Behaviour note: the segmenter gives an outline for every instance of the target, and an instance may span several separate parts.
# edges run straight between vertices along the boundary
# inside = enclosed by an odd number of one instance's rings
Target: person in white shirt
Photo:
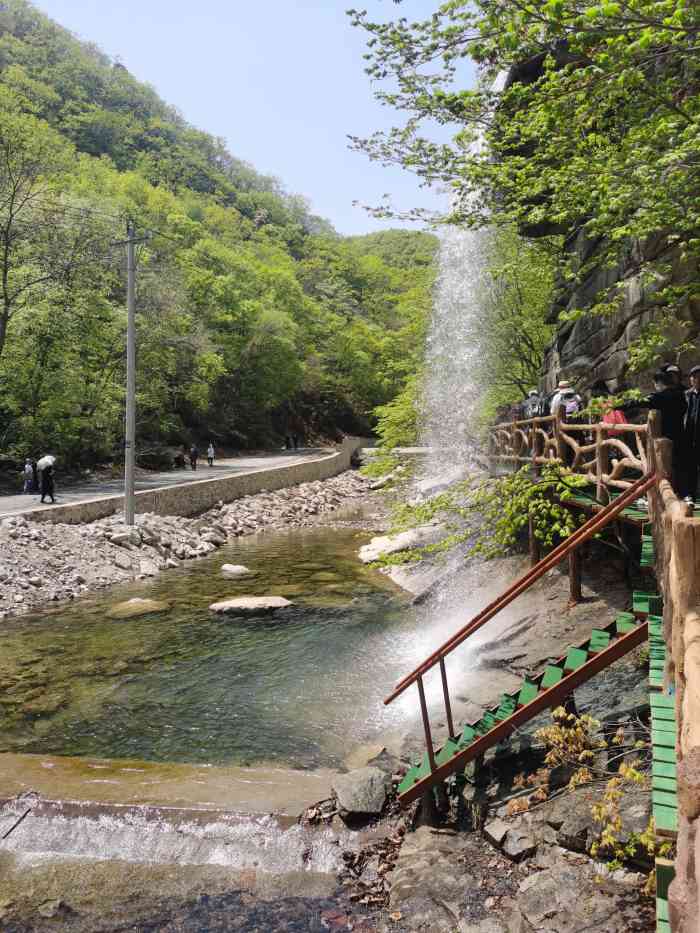
[[[23,490],[25,494],[32,492],[34,484],[34,473],[31,459],[26,457],[23,473],[24,483]]]
[[[215,450],[212,442],[210,440],[207,450],[207,458],[209,467],[212,467],[213,465],[215,454]]]

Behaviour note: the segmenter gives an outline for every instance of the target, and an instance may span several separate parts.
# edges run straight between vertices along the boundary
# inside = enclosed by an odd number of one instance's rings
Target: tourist
[[[34,469],[30,458],[26,458],[23,470],[23,479],[24,483],[23,488],[23,492],[26,494],[33,492],[34,482]]]
[[[679,366],[675,364],[665,364],[659,367],[659,370],[670,374],[673,380],[672,387],[679,387],[686,391],[686,386],[683,385],[682,378],[682,372]]]
[[[207,455],[208,465],[211,469],[213,466],[215,455],[215,449],[212,442],[210,440],[207,450]]]
[[[685,438],[685,418],[687,403],[684,389],[677,384],[673,373],[661,370],[654,374],[654,392],[644,399],[630,401],[618,407],[622,413],[639,408],[658,410],[661,416],[661,435],[672,441],[672,484],[677,495],[685,495],[685,458],[683,450]]]
[[[45,505],[45,497],[50,496],[52,504],[55,503],[54,492],[55,485],[54,487],[53,465],[48,463],[41,469],[41,503]]]
[[[601,416],[601,422],[606,425],[613,426],[627,424],[627,420],[623,412],[610,401],[611,393],[606,383],[601,379],[591,387],[591,400],[598,400]]]
[[[551,402],[550,413],[556,415],[559,408],[563,408],[562,415],[563,420],[574,416],[582,409],[582,399],[575,391],[568,380],[561,380],[558,385],[557,390]]]
[[[684,486],[682,492],[686,498],[694,501],[697,493],[697,484],[700,459],[700,366],[694,366],[689,370],[690,388],[686,393],[687,410],[684,428],[684,440],[683,451],[685,466]]]
[[[197,461],[199,456],[199,452],[195,443],[190,448],[189,453],[190,463],[192,471],[196,471],[197,467]]]
[[[531,419],[539,416],[541,408],[541,399],[537,390],[533,389],[529,390],[527,398],[523,401],[523,415],[525,419]]]

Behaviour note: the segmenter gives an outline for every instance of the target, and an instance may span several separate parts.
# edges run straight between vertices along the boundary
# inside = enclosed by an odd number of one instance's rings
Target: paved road
[[[177,485],[243,473],[251,473],[298,463],[309,457],[316,457],[325,452],[319,448],[307,448],[302,451],[285,451],[216,461],[213,467],[209,468],[205,459],[199,462],[197,470],[178,470],[150,473],[145,477],[141,470],[136,482],[137,491]],[[61,488],[60,467],[56,474],[56,505],[63,505],[100,497],[117,496],[123,494],[123,479],[103,481],[95,480],[72,484],[65,488]],[[23,511],[40,506],[40,494],[0,495],[0,516]]]

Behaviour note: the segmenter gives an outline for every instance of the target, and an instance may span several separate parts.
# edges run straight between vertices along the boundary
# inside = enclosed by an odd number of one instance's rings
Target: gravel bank
[[[269,493],[263,492],[218,506],[195,519],[151,514],[137,515],[135,527],[126,527],[120,517],[115,516],[84,525],[37,524],[20,517],[8,517],[0,522],[0,619],[36,610],[48,604],[72,599],[87,592],[121,582],[153,576],[163,569],[177,567],[184,561],[205,556],[235,537],[272,529],[313,525],[319,515],[333,511],[368,494],[369,481],[356,472],[349,471],[329,480],[312,482]]]

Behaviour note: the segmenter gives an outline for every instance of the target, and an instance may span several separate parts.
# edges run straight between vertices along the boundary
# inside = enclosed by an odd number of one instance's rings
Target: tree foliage
[[[117,455],[122,443],[125,312],[124,229],[130,217],[144,240],[138,248],[138,436],[141,451],[157,444],[214,440],[217,445],[251,446],[280,440],[287,431],[320,436],[373,429],[375,407],[390,403],[403,390],[418,361],[430,300],[436,239],[427,233],[392,230],[366,237],[340,238],[328,223],[312,214],[305,200],[231,155],[222,142],[196,129],[120,65],[50,21],[25,0],[6,0],[0,11],[0,449],[18,456],[50,449],[73,461],[88,462]]]
[[[428,182],[448,183],[455,191],[453,220],[471,224],[516,224],[522,231],[536,235],[560,233],[585,246],[584,250],[563,250],[557,267],[561,285],[585,284],[594,266],[622,263],[629,273],[637,273],[646,301],[639,306],[656,306],[671,324],[679,315],[689,317],[697,303],[700,250],[700,63],[700,7],[689,0],[535,0],[527,3],[508,0],[450,0],[439,5],[427,21],[372,23],[364,12],[351,11],[354,22],[368,32],[368,72],[380,85],[379,98],[407,115],[403,124],[354,143],[376,159],[403,164]],[[614,312],[631,285],[628,277],[585,298],[595,312]],[[480,80],[473,90],[459,86],[460,63],[469,57],[479,65]],[[425,127],[435,123],[454,128],[450,142],[432,142]],[[582,312],[582,307],[568,308],[570,316]]]

